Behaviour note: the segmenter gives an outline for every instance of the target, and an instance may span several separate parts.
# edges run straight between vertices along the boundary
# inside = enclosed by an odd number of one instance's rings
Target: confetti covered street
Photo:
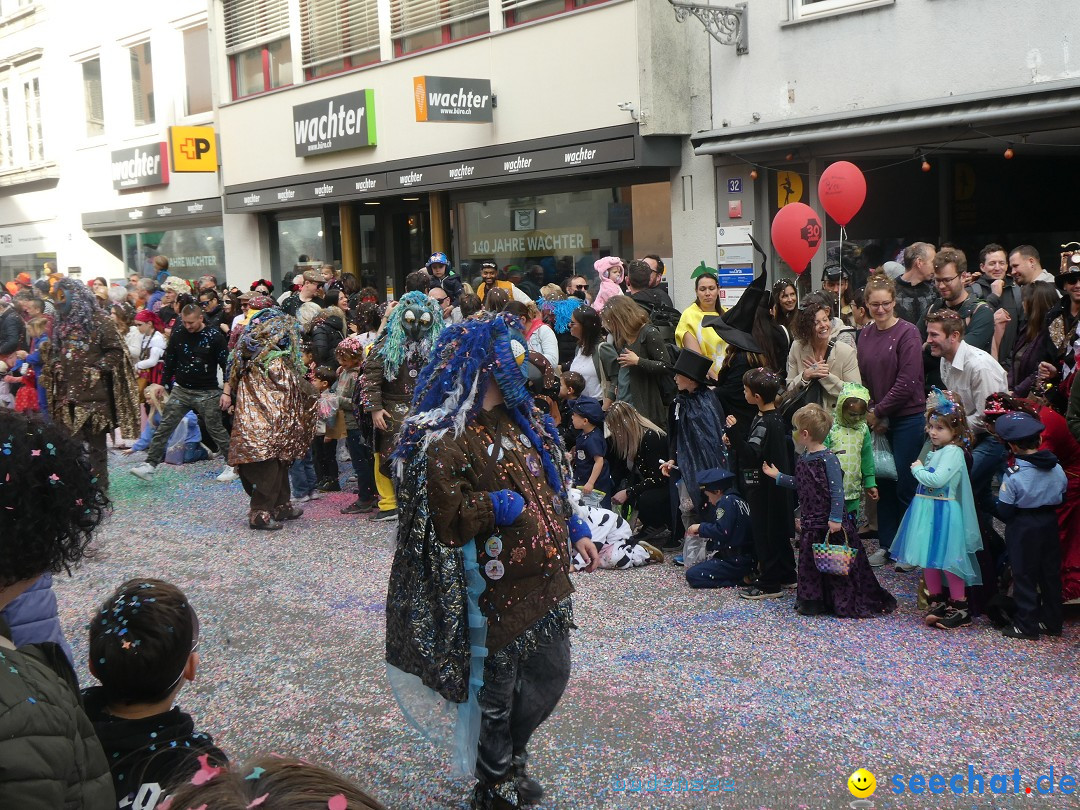
[[[903,808],[1076,808],[1077,795],[1038,795],[1036,779],[1053,769],[1055,788],[1067,773],[1080,778],[1080,723],[1077,719],[1076,676],[1080,669],[1080,622],[1075,608],[1067,612],[1064,637],[1033,643],[1004,639],[983,618],[956,632],[926,629],[915,609],[916,575],[876,569],[901,606],[894,615],[861,621],[796,616],[793,596],[760,602],[740,601],[733,591],[692,591],[671,562],[642,569],[575,575],[574,672],[562,702],[534,738],[530,772],[547,788],[547,810],[602,808],[721,808],[788,810],[852,807]],[[198,612],[201,629],[199,679],[180,694],[180,704],[233,760],[268,752],[296,755],[342,770],[395,810],[465,807],[471,782],[451,779],[428,745],[405,724],[387,685],[384,669],[384,601],[396,524],[338,514],[355,496],[338,492],[304,505],[305,516],[277,532],[250,532],[242,486],[214,482],[221,462],[161,467],[151,484],[126,473],[142,457],[111,454],[114,513],[98,533],[98,557],[55,583],[64,627],[75,651],[82,683],[89,684],[85,625],[90,612],[121,582],[136,575],[164,578],[183,588]],[[966,790],[970,772],[985,776],[985,794],[929,794],[932,775],[961,776]],[[854,800],[846,780],[859,767],[874,773],[878,788],[872,799]],[[991,795],[991,775],[1007,775],[1008,795]]]

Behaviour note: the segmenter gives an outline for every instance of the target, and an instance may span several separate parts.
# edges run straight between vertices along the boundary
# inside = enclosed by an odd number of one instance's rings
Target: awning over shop
[[[1041,142],[1033,137],[1035,133],[1048,135],[1042,142],[1056,147],[1072,144],[1080,150],[1080,79],[1063,82],[1049,82],[1003,93],[965,95],[931,101],[875,108],[750,126],[723,128],[691,136],[697,155],[764,154],[814,146],[817,153],[826,154],[894,148],[916,142],[925,143],[958,142],[986,140],[987,134],[976,130],[991,129],[993,138],[1004,137],[1004,133],[1025,133],[1034,148]]]

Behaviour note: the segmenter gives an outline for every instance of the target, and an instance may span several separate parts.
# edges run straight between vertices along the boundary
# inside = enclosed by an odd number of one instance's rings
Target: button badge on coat
[[[486,554],[490,557],[495,558],[499,556],[503,549],[503,543],[500,537],[494,536],[488,539],[485,544],[485,548]]]
[[[503,563],[494,559],[487,562],[484,569],[488,578],[494,581],[501,579],[504,576],[505,570]]]

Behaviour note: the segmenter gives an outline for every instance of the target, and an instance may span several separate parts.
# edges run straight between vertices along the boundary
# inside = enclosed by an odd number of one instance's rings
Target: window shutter
[[[501,0],[501,8],[504,14],[507,12],[523,8],[540,3],[548,2],[548,0]]]
[[[302,45],[303,68],[310,68],[379,48],[379,32],[376,0],[303,0],[301,7]]]
[[[488,6],[487,0],[394,0],[391,13],[391,30],[394,38],[416,34],[464,20],[487,14]]]
[[[226,52],[231,54],[273,41],[288,35],[289,27],[287,0],[225,0],[224,7],[225,42]]]

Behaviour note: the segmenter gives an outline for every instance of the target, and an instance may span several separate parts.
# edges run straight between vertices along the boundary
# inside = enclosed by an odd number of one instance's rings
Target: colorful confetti
[[[986,773],[1022,773],[1021,792],[1042,774],[1079,776],[1080,738],[1076,731],[1074,681],[1080,668],[1080,628],[1076,608],[1068,609],[1064,637],[1032,643],[1004,639],[983,620],[953,633],[925,628],[914,605],[917,575],[877,569],[882,582],[901,602],[896,614],[862,621],[797,616],[792,595],[762,603],[741,602],[732,591],[691,591],[681,569],[667,564],[575,576],[574,670],[562,702],[533,738],[528,772],[546,788],[543,810],[849,807],[848,776],[862,766],[877,776],[876,807],[922,808],[998,806],[991,796],[891,795],[892,775]],[[164,578],[183,588],[198,611],[201,627],[198,677],[180,693],[179,703],[236,763],[274,750],[329,766],[358,782],[393,810],[465,809],[471,780],[455,779],[430,746],[406,725],[387,686],[384,665],[384,601],[396,525],[338,513],[356,496],[337,492],[303,505],[305,516],[272,535],[247,530],[247,499],[239,483],[216,484],[221,461],[160,468],[152,485],[125,472],[141,457],[112,456],[111,496],[116,510],[97,536],[98,556],[69,577],[54,577],[62,618],[84,685],[95,682],[87,672],[86,618],[119,583],[136,576]],[[712,792],[647,792],[651,785],[714,779]]]

